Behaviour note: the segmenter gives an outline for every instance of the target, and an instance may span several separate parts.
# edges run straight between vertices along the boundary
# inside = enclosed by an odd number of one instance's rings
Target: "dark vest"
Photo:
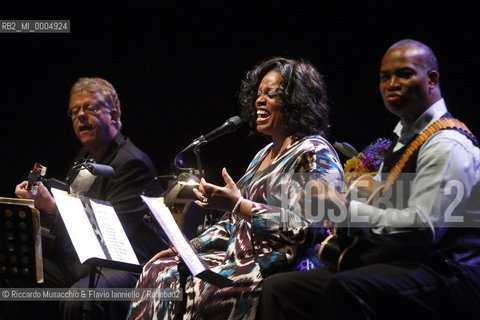
[[[446,232],[441,241],[436,244],[433,251],[437,254],[460,263],[470,265],[480,266],[480,226],[475,228],[458,228],[460,227],[451,228]],[[388,173],[397,162],[408,147],[409,143],[417,137],[415,136],[402,148],[394,152],[393,151],[396,139],[392,144],[385,156],[382,172],[382,179],[387,177]],[[406,175],[399,175],[399,181],[403,181],[403,187],[409,178],[408,173],[416,173],[417,161],[420,148],[418,148],[409,158],[402,172]],[[473,189],[465,208],[467,211],[480,213],[480,184],[477,184]],[[452,129],[443,129],[446,130],[454,130],[466,136],[475,146],[479,146],[478,141],[475,136],[462,130]],[[396,194],[398,186],[395,183],[392,188],[392,194]],[[403,207],[407,206],[408,195],[403,198]],[[446,113],[442,118],[453,118],[450,113]]]

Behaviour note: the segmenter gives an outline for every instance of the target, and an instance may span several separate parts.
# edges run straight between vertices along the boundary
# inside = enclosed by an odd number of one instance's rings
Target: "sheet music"
[[[105,255],[100,245],[84,210],[83,205],[80,199],[71,196],[66,192],[58,189],[52,188],[51,191],[56,201],[56,203],[63,220],[80,261],[81,263],[90,258],[95,257],[105,259]]]
[[[194,277],[206,269],[180,230],[173,217],[169,209],[163,204],[163,198],[147,197],[141,196],[143,200],[147,205],[157,221],[158,221],[165,233],[190,270]]]
[[[113,260],[127,263],[140,264],[129,241],[115,211],[112,206],[106,205],[91,199],[89,200],[102,235],[109,252]]]

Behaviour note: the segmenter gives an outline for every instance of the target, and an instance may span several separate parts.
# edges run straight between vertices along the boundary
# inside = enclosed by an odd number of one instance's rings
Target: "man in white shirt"
[[[383,56],[380,72],[380,89],[385,105],[390,112],[399,117],[400,121],[394,131],[398,136],[382,165],[382,172],[388,177],[399,177],[392,180],[392,192],[398,191],[396,184],[409,173],[413,176],[412,187],[402,201],[391,201],[394,205],[380,208],[347,199],[340,193],[318,195],[332,208],[341,202],[347,210],[347,226],[354,218],[368,224],[368,244],[358,259],[364,265],[336,273],[326,268],[279,274],[265,279],[260,306],[261,319],[315,319],[324,317],[330,319],[405,319],[410,316],[419,319],[445,319],[462,316],[469,319],[479,316],[480,281],[480,229],[468,219],[480,210],[477,203],[472,209],[474,199],[479,196],[480,151],[477,140],[462,123],[456,121],[448,112],[441,95],[437,60],[432,50],[424,44],[414,40],[406,39],[393,44]],[[464,218],[464,224],[451,225],[459,218]]]

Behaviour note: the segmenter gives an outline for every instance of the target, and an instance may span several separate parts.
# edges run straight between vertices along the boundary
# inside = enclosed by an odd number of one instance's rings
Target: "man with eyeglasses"
[[[71,88],[68,114],[72,121],[73,130],[83,146],[75,158],[111,166],[115,171],[113,177],[91,176],[86,179],[92,180],[87,183],[80,183],[84,190],[76,190],[90,198],[105,200],[112,203],[140,262],[145,262],[163,247],[159,238],[142,217],[148,212],[139,195],[156,174],[152,160],[120,132],[122,127],[120,102],[113,86],[106,80],[99,78],[80,78]],[[35,199],[35,207],[52,217],[52,229],[55,239],[51,255],[44,260],[45,287],[88,287],[89,275],[89,267],[80,264],[75,251],[56,207],[55,200],[45,186],[39,181],[37,194],[35,195],[25,189],[28,182],[24,181],[17,186],[15,192],[18,197]],[[103,268],[97,286],[101,288],[119,288],[134,287],[137,279],[131,273]],[[94,306],[94,316],[116,319],[125,319],[129,303],[126,301]],[[84,303],[79,301],[61,301],[60,306],[61,318],[66,319],[81,319]],[[66,183],[72,187],[84,171],[70,170]]]

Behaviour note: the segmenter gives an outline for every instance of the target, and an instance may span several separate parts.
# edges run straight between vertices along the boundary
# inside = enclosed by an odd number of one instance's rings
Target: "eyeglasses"
[[[67,110],[67,115],[72,118],[78,115],[81,109],[87,114],[92,115],[98,114],[99,112],[102,108],[102,106],[96,105],[86,105],[82,106],[75,106]]]

